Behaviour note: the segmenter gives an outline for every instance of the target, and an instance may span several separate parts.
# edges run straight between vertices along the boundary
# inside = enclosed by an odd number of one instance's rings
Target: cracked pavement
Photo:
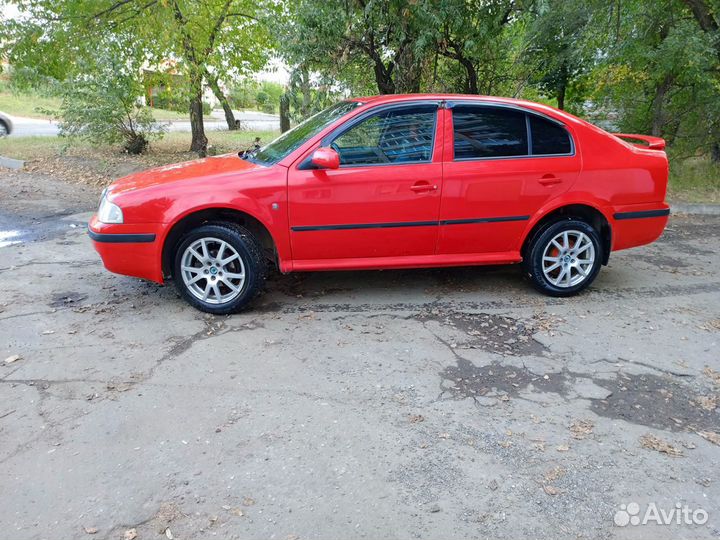
[[[717,345],[720,328],[720,217],[674,215],[663,238],[651,246],[615,253],[589,292],[573,299],[549,299],[534,292],[513,267],[274,275],[251,311],[228,317],[205,316],[186,305],[173,289],[105,272],[86,235],[83,224],[99,197],[91,188],[64,183],[43,175],[0,171],[0,229],[18,231],[0,250],[0,528],[7,539],[84,538],[120,539],[132,528],[139,539],[158,538],[169,527],[174,538],[330,539],[341,538],[717,538],[720,534],[720,437],[720,364]],[[676,503],[706,510],[710,519],[703,525],[614,526],[613,518],[620,505],[634,502],[672,509]]]

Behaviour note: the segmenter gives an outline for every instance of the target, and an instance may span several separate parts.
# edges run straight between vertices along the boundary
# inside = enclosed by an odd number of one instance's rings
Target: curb
[[[686,214],[709,215],[720,215],[720,204],[706,204],[700,203],[696,204],[688,203],[676,203],[670,202],[671,210],[671,214]]]
[[[0,167],[3,167],[16,170],[22,169],[24,167],[25,161],[6,157],[0,155]]]

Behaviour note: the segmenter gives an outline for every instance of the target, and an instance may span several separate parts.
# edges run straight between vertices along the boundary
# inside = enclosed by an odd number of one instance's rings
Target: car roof
[[[471,94],[443,94],[421,93],[416,93],[412,94],[390,94],[350,98],[349,101],[354,101],[369,104],[376,104],[418,100],[443,100],[450,101],[467,100],[496,103],[504,103],[518,105],[538,105],[538,103],[512,98]]]
[[[391,94],[351,98],[347,100],[358,102],[365,106],[373,106],[385,104],[400,103],[407,101],[430,100],[459,101],[473,101],[479,103],[498,104],[519,107],[547,115],[558,120],[585,125],[586,122],[567,112],[545,104],[520,99],[504,97],[471,94],[429,93],[417,93],[413,94]]]

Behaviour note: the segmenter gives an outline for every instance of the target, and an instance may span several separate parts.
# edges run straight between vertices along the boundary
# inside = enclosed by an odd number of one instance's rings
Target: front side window
[[[452,108],[452,112],[454,131],[454,159],[471,159],[516,156],[528,156],[528,140],[525,113],[517,110],[495,107],[468,105],[458,105]]]
[[[569,134],[561,125],[533,115],[529,115],[529,119],[532,145],[532,155],[559,155],[570,154],[572,151],[572,147]]]
[[[359,165],[398,164],[431,161],[437,106],[432,104],[400,108],[379,112],[363,120],[335,138],[331,145],[340,155],[340,165]]]

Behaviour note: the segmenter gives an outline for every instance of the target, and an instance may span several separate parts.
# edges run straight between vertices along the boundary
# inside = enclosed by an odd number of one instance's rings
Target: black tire
[[[568,218],[550,223],[538,230],[528,244],[523,263],[525,273],[537,290],[547,295],[555,297],[567,297],[575,295],[589,286],[595,279],[602,265],[603,255],[603,247],[598,232],[588,223],[576,218]],[[574,236],[575,244],[567,253],[550,245],[553,239],[566,231],[571,235],[569,245],[573,242],[572,232],[584,233],[591,243],[594,253],[594,262],[578,270],[580,257],[570,258],[567,262],[569,272],[575,272],[576,279],[581,280],[576,283],[560,286],[552,282],[543,270],[544,257],[547,250],[557,250],[558,257],[567,255],[572,257],[572,249],[577,246],[578,238]],[[564,261],[559,268],[550,272],[550,278],[559,278],[559,273],[563,271]],[[548,269],[555,263],[548,261]],[[573,279],[571,273],[569,278],[564,274],[566,279]],[[556,255],[552,251],[548,251],[549,254]],[[583,277],[581,271],[585,273]]]
[[[8,136],[10,133],[10,129],[9,127],[4,121],[0,120],[0,137]]]
[[[267,273],[267,263],[263,254],[262,244],[245,228],[235,224],[224,222],[214,222],[205,224],[190,231],[181,238],[174,253],[173,270],[173,279],[180,294],[189,304],[201,311],[219,315],[239,312],[248,306],[248,305],[262,289]],[[245,279],[240,288],[239,294],[225,303],[212,303],[196,296],[185,283],[181,268],[184,255],[189,246],[204,238],[218,239],[225,242],[237,252],[244,268]],[[199,280],[204,280],[207,285],[209,277],[204,277]]]

